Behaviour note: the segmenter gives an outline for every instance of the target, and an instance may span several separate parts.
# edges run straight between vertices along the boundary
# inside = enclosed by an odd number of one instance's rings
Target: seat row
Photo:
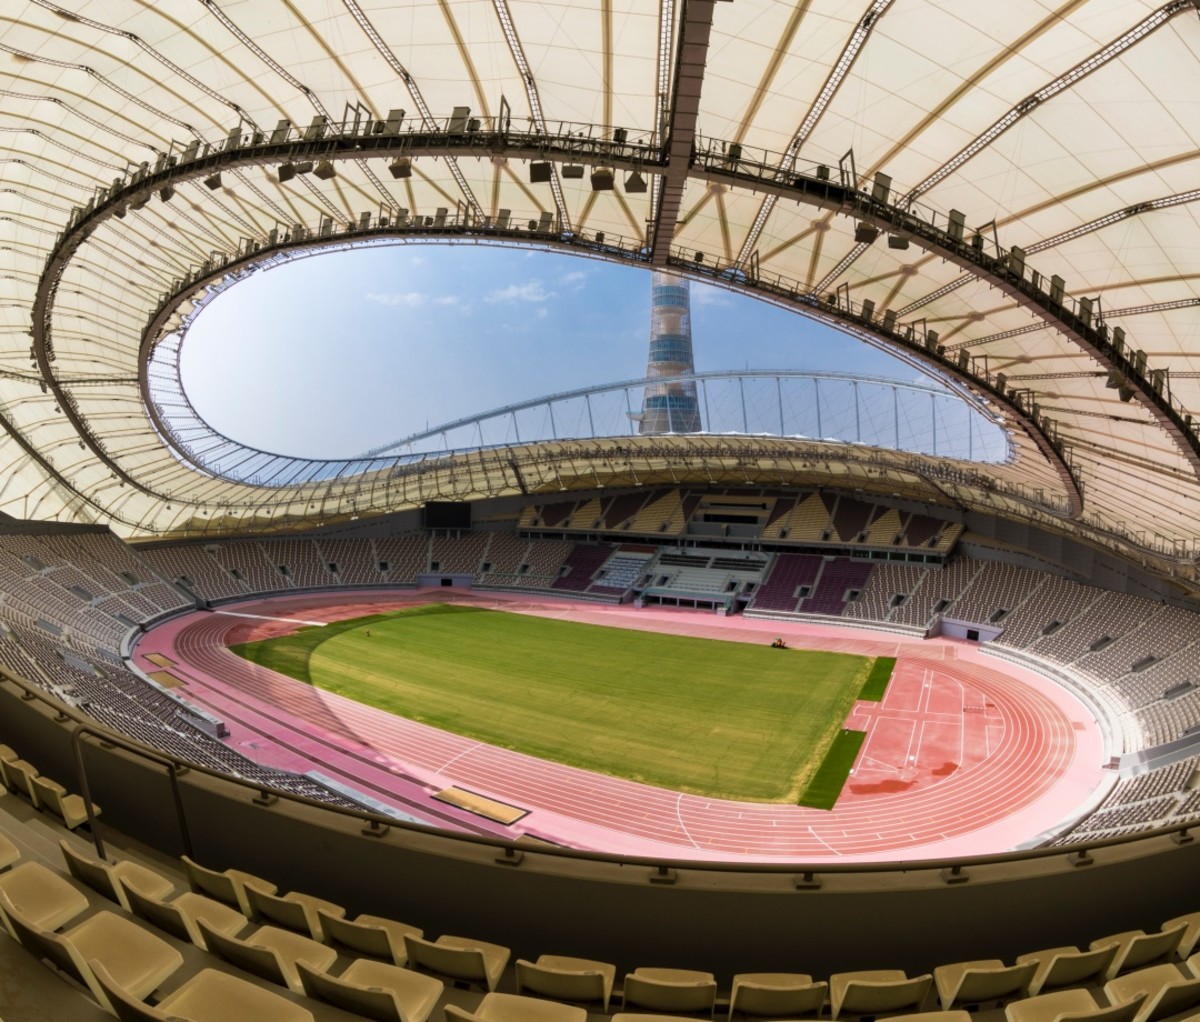
[[[72,831],[88,821],[87,807],[81,795],[69,792],[63,785],[40,773],[33,764],[23,759],[10,746],[0,744],[0,782],[10,791],[21,792],[37,810],[47,809],[52,813]],[[101,813],[100,807],[93,804],[92,809],[93,817]]]

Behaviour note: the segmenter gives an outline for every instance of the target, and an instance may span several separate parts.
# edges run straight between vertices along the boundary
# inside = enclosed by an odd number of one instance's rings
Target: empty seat
[[[489,991],[494,990],[511,954],[508,948],[468,938],[444,935],[432,942],[411,934],[405,934],[404,939],[409,968],[430,972],[457,983],[475,984]]]
[[[341,917],[345,915],[345,909],[333,903],[305,894],[294,892],[284,895],[273,894],[248,885],[244,889],[251,918],[257,921],[264,919],[292,930],[311,935],[317,941],[323,940],[323,930],[319,915]]]
[[[21,854],[17,846],[1,833],[0,835],[0,870],[6,869],[21,858]]]
[[[473,1012],[448,1004],[444,1008],[445,1022],[586,1022],[587,1013],[583,1008],[519,995],[488,992]],[[662,1022],[661,1015],[656,1022]]]
[[[1200,940],[1200,912],[1193,912],[1169,920],[1163,924],[1162,930],[1182,929],[1181,940],[1176,950],[1181,959],[1188,959],[1196,949]]]
[[[2,770],[6,786],[11,791],[21,792],[29,800],[36,805],[36,798],[32,786],[32,778],[38,775],[38,769],[27,761],[20,759],[13,759],[0,761],[0,770]]]
[[[919,1011],[924,1005],[932,983],[932,975],[926,974],[909,979],[902,970],[870,970],[834,974],[830,978],[831,1018],[836,1019],[842,1016],[891,1015],[913,1010]]]
[[[1160,964],[1124,974],[1105,983],[1104,991],[1111,1004],[1134,998],[1139,993],[1145,993],[1147,998],[1135,1017],[1136,1022],[1154,1022],[1180,1013],[1200,1004],[1200,977],[1186,974],[1174,964]]]
[[[616,972],[615,965],[584,959],[563,956],[541,955],[536,962],[518,960],[515,967],[517,994],[531,992],[539,996],[555,1000],[584,1004],[598,1003],[607,1014]]]
[[[74,830],[89,821],[87,805],[80,795],[69,792],[57,782],[43,776],[36,776],[29,778],[34,804],[40,808],[46,808],[60,819],[69,830]],[[92,803],[92,816],[99,816],[101,812],[100,807]]]
[[[218,871],[200,865],[185,854],[181,858],[192,890],[236,907],[248,918],[251,913],[245,892],[247,886],[272,894],[278,890],[275,885],[252,874],[232,869]]]
[[[364,914],[359,915],[352,921],[341,916],[329,915],[318,908],[317,913],[321,928],[321,937],[314,931],[312,936],[336,947],[342,947],[358,955],[364,955],[391,962],[400,967],[408,960],[403,937],[408,933],[420,938],[424,935],[421,929],[387,918]]]
[[[196,923],[210,952],[214,952],[240,968],[273,982],[286,986],[297,993],[304,993],[296,965],[303,963],[319,973],[327,970],[338,958],[335,950],[308,937],[272,926],[263,926],[244,937],[233,937],[215,930],[202,920]]]
[[[636,1006],[664,1012],[694,1013],[706,1012],[711,1016],[716,996],[716,982],[712,973],[690,970],[639,967],[625,976],[623,996],[623,1007]]]
[[[6,907],[12,907],[39,929],[56,930],[84,912],[89,904],[85,895],[64,878],[40,863],[26,861],[4,874],[0,874],[0,895],[7,899]]]
[[[1063,947],[1047,949],[1018,956],[1017,963],[1035,962],[1037,967],[1029,986],[1029,995],[1034,996],[1044,991],[1096,982],[1106,974],[1118,949],[1116,943],[1107,947],[1084,951],[1074,947]]]
[[[1133,1022],[1145,1000],[1145,993],[1138,993],[1131,999],[1102,1007],[1088,990],[1078,988],[1057,990],[1050,993],[1010,1002],[1005,1009],[1008,1022]]]
[[[886,1022],[970,1022],[972,1017],[969,1011],[961,1009],[938,1010],[900,1015],[889,1015]]]
[[[182,892],[169,903],[144,894],[135,888],[124,888],[123,892],[131,913],[161,930],[207,951],[207,944],[197,924],[201,919],[212,929],[227,936],[236,936],[250,925],[246,917],[233,907],[192,891]]]
[[[1139,930],[1123,932],[1094,940],[1089,947],[1094,950],[1116,945],[1116,954],[1105,975],[1109,980],[1124,972],[1154,963],[1167,960],[1176,950],[1185,932],[1185,928],[1181,926],[1150,933]]]
[[[125,894],[125,887],[132,887],[149,896],[159,899],[165,898],[175,889],[172,881],[150,869],[128,860],[123,860],[113,864],[85,855],[72,847],[64,840],[59,843],[68,869],[72,876],[110,900],[118,903],[127,910],[131,910]]]
[[[827,996],[828,984],[824,982],[813,982],[811,975],[787,973],[743,973],[734,976],[731,994],[729,1020],[744,1017],[820,1016]]]
[[[1039,963],[1031,961],[1006,967],[1002,961],[993,959],[970,961],[939,966],[933,972],[942,1010],[949,1010],[960,1005],[976,1005],[1007,1000],[1025,996]]]
[[[236,1022],[243,1019],[261,1020],[265,1022],[314,1022],[311,1012],[279,995],[240,978],[210,968],[201,971],[154,1006],[147,1004],[117,983],[100,962],[93,960],[89,965],[113,1012],[121,1022],[170,1022],[177,1019],[185,1019],[189,1022]]]
[[[131,920],[107,911],[97,913],[63,934],[54,933],[39,927],[15,909],[4,909],[18,941],[32,954],[49,961],[62,971],[90,989],[98,1001],[106,1004],[104,992],[99,986],[88,961],[99,960],[115,982],[137,999],[144,999],[183,964],[182,955],[172,946]]]
[[[322,1000],[356,1014],[382,1022],[426,1022],[444,989],[441,980],[387,963],[365,959],[355,961],[336,978],[309,968],[302,962],[296,966],[306,996]]]

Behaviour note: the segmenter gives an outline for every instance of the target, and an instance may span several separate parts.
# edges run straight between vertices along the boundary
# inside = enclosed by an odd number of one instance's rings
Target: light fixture
[[[281,183],[288,181],[296,176],[296,169],[294,165],[290,163],[286,163],[278,166],[278,178]]]
[[[592,171],[590,180],[593,191],[606,191],[613,190],[614,184],[614,178],[613,171],[608,168],[598,168]]]
[[[330,160],[323,160],[316,164],[314,171],[315,176],[322,180],[330,180],[336,176],[336,169]]]
[[[410,178],[412,174],[412,170],[411,159],[407,157],[398,157],[389,164],[388,169],[393,178],[397,179]]]
[[[905,250],[909,249],[909,238],[907,235],[889,234],[887,244],[890,249]]]
[[[204,179],[203,184],[209,189],[214,191],[220,188],[222,184],[221,172],[217,172]]]
[[[564,179],[581,179],[584,177],[585,169],[582,165],[576,164],[567,164],[562,167],[561,174]]]
[[[703,252],[699,251],[695,252],[694,263],[700,264],[704,262],[705,256]]]
[[[636,169],[629,174],[624,183],[624,191],[629,194],[638,194],[645,193],[648,189],[647,183]]]
[[[864,244],[871,244],[876,240],[880,232],[873,224],[868,221],[859,221],[856,226],[854,237],[856,242]]]
[[[551,181],[552,174],[551,165],[548,161],[530,162],[530,183],[545,183]]]
[[[169,202],[175,193],[174,186],[166,185],[159,190],[159,196],[162,202]]]

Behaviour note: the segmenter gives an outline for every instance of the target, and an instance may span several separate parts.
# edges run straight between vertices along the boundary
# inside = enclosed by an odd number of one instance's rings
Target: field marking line
[[[822,838],[814,829],[811,825],[807,825],[807,829],[814,839],[836,856],[840,855],[839,851]]]
[[[218,610],[213,613],[232,617],[283,622],[323,627],[327,626],[328,622],[303,620],[298,618],[283,617],[222,610]]]
[[[436,768],[436,772],[440,773],[449,767],[454,763],[477,749],[486,745],[486,743],[479,742],[475,742],[460,751],[442,764]]]
[[[690,834],[682,818],[681,807],[683,793],[678,793],[675,803],[675,814],[680,827],[684,835],[694,848],[700,849],[701,847]]]

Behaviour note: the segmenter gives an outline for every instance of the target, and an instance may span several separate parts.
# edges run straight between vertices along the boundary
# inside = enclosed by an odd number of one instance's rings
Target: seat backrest
[[[62,839],[60,846],[70,874],[75,878],[93,889],[111,901],[122,903],[121,895],[117,890],[108,864],[81,854],[70,846],[66,841]]]
[[[309,935],[311,929],[302,904],[263,891],[251,886],[245,886],[244,892],[253,917],[257,919],[264,918],[286,928]]]
[[[90,971],[73,946],[57,934],[41,929],[12,906],[10,901],[5,908],[12,930],[20,944],[35,957],[48,960],[61,970],[83,985],[91,987]]]
[[[1166,1018],[1180,1013],[1200,1003],[1200,978],[1184,978],[1178,981],[1167,984],[1151,995],[1140,1016],[1150,1022],[1156,1019]]]
[[[660,1011],[692,1012],[711,1011],[715,1002],[716,990],[716,980],[677,981],[652,979],[630,973],[625,977],[624,1004],[634,1004]]]
[[[394,958],[388,932],[382,927],[368,924],[353,922],[344,918],[331,915],[324,910],[318,909],[318,915],[326,942],[340,945],[361,954],[390,961]]]
[[[486,984],[487,976],[483,952],[477,949],[451,947],[438,944],[410,934],[405,934],[404,938],[409,967],[421,968],[457,979]]]
[[[1095,977],[1103,976],[1114,958],[1118,949],[1115,944],[1094,950],[1069,952],[1058,955],[1052,961],[1039,989],[1046,991],[1061,987],[1079,985]]]
[[[288,986],[287,977],[276,951],[271,948],[253,945],[253,935],[246,941],[223,934],[213,929],[201,918],[196,922],[209,950],[246,971],[283,986]]]
[[[135,998],[115,981],[101,962],[93,959],[87,962],[99,988],[107,999],[107,1005],[120,1022],[170,1022],[170,1017],[151,1005]]]
[[[32,790],[32,798],[35,803],[48,809],[61,819],[65,819],[60,787],[56,782],[38,775],[27,777]]]
[[[874,1015],[920,1005],[925,1001],[932,979],[930,973],[905,980],[881,981],[852,980],[848,983],[840,1008],[840,1014],[865,1015]]]
[[[178,908],[147,895],[130,886],[123,886],[123,891],[130,910],[133,915],[146,921],[181,940],[191,942],[192,938],[182,914]]]
[[[378,987],[367,987],[340,979],[313,970],[302,961],[297,961],[296,966],[305,995],[332,1004],[349,1012],[382,1022],[409,1022],[391,992]]]
[[[1184,934],[1184,929],[1177,927],[1135,937],[1126,948],[1124,956],[1119,958],[1121,971],[1134,969],[1167,957],[1176,949]]]
[[[37,797],[32,787],[31,779],[39,773],[35,766],[23,760],[15,760],[6,763],[5,770],[13,786],[36,804]]]
[[[819,1016],[826,1000],[828,987],[826,982],[800,982],[790,985],[762,984],[749,981],[735,982],[735,986],[731,1003],[731,1016],[739,1013],[767,1016],[799,1016],[806,1015]]]
[[[578,1002],[603,1002],[605,998],[604,976],[596,970],[567,970],[544,967],[522,959],[515,963],[516,984],[518,995],[528,990],[551,999]]]
[[[452,1004],[446,1004],[444,1008],[444,1016],[445,1022],[488,1022],[483,1017]]]
[[[1016,994],[1023,994],[1027,990],[1037,968],[1037,963],[1033,961],[1008,967],[968,969],[963,974],[954,1000],[958,1003],[979,1003],[997,1000]]]
[[[240,908],[240,902],[237,885],[232,878],[223,872],[216,871],[200,865],[186,855],[181,856],[190,885],[194,891],[207,895],[215,899]]]

